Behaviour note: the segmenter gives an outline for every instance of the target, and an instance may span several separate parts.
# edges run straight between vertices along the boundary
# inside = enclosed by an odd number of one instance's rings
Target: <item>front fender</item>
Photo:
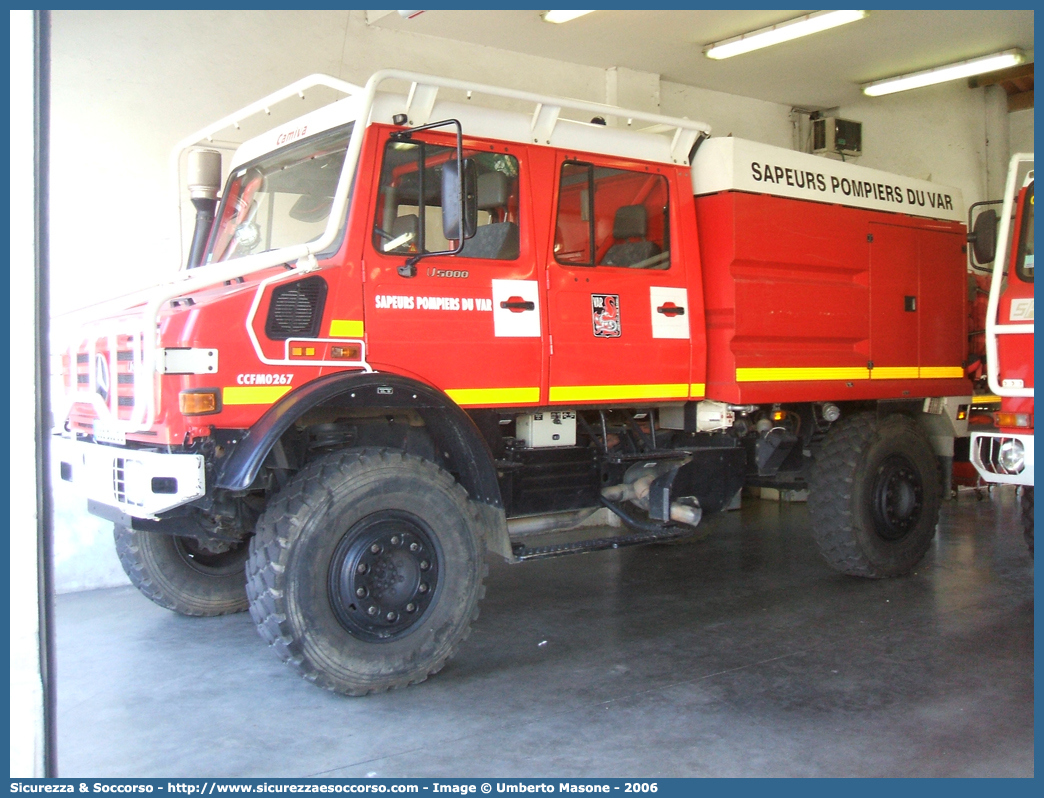
[[[308,411],[320,406],[344,408],[409,408],[417,411],[424,421],[444,467],[453,472],[473,500],[499,509],[503,506],[492,455],[484,439],[469,416],[444,393],[415,380],[388,373],[342,372],[317,379],[289,393],[269,409],[238,443],[223,464],[216,478],[216,488],[228,490],[245,490],[253,483],[266,457],[283,434]]]

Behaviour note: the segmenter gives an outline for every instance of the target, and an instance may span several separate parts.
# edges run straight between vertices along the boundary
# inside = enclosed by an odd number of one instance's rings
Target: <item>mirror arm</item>
[[[463,165],[462,126],[458,119],[448,119],[392,133],[389,137],[398,140],[409,140],[415,132],[453,125],[456,129],[456,154],[459,167],[459,190],[458,194],[460,229],[461,236],[455,249],[437,252],[419,253],[410,256],[403,265],[397,268],[397,273],[404,278],[414,278],[417,273],[417,263],[424,258],[439,255],[457,255],[463,250],[465,239],[463,238],[464,228],[465,196],[464,186]],[[420,224],[426,223],[422,218]]]

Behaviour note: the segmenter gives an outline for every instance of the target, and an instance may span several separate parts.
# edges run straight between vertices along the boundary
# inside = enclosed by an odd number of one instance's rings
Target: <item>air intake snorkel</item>
[[[221,182],[221,154],[214,150],[197,149],[190,152],[188,156],[188,187],[191,201],[196,210],[196,218],[191,247],[186,266],[188,270],[200,265],[214,220],[217,204],[217,197]]]

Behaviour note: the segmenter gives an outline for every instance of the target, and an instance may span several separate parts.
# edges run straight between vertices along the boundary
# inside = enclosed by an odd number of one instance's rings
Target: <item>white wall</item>
[[[1010,127],[1009,142],[1012,154],[1019,152],[1034,152],[1034,109],[1027,109],[1009,114]]]
[[[877,98],[864,97],[861,101],[840,107],[839,116],[863,123],[863,154],[858,161],[860,165],[881,169],[960,188],[967,204],[1000,196],[1003,189],[1003,172],[1006,167],[1008,147],[1005,95],[998,87],[970,91],[963,80]]]
[[[792,129],[789,106],[726,94],[721,92],[661,81],[661,112],[667,115],[687,117],[711,124],[713,136],[734,136],[790,149],[792,145]]]
[[[52,208],[51,206],[52,311],[57,314],[147,285],[178,270],[168,160],[171,147],[183,136],[309,73],[324,72],[360,84],[376,69],[394,67],[603,102],[612,97],[632,98],[646,108],[709,122],[717,135],[734,135],[784,147],[792,146],[793,130],[787,106],[661,81],[656,92],[656,77],[624,68],[610,71],[366,25],[363,11],[119,11],[53,11]],[[984,197],[991,154],[986,148],[987,120],[996,128],[1004,121],[984,92],[955,85],[846,106],[841,115],[863,121],[866,152],[860,164],[962,187],[968,203]],[[109,525],[82,512],[79,502],[57,488],[56,579],[59,591],[125,582],[112,547]],[[1018,122],[1019,140],[1032,140],[1032,114]]]

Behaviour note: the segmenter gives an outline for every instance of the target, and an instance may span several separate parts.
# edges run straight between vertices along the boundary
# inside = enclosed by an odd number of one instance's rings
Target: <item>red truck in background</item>
[[[989,388],[1001,399],[1001,410],[994,414],[998,432],[973,432],[970,443],[971,459],[979,474],[987,482],[1022,486],[1021,506],[1024,533],[1031,556],[1033,552],[1034,457],[1033,440],[1034,339],[1033,334],[1034,304],[1033,289],[1034,237],[1034,203],[1033,154],[1018,153],[1011,158],[1002,209],[986,316],[986,362]]]
[[[419,682],[443,666],[476,618],[489,550],[513,562],[672,539],[690,534],[703,517],[725,509],[744,485],[807,488],[813,535],[827,563],[845,574],[877,578],[909,573],[932,544],[954,438],[965,435],[968,404],[964,207],[959,190],[730,137],[713,139],[702,122],[404,72],[385,71],[360,88],[321,75],[299,82],[184,140],[187,147],[318,82],[349,96],[241,145],[221,191],[217,153],[193,150],[188,183],[198,217],[187,267],[176,280],[95,316],[70,344],[66,365],[70,400],[61,477],[84,487],[90,511],[114,521],[119,558],[140,592],[164,607],[193,616],[248,610],[277,655],[320,686],[353,695]],[[579,523],[603,507],[619,518],[625,532],[587,534]]]

